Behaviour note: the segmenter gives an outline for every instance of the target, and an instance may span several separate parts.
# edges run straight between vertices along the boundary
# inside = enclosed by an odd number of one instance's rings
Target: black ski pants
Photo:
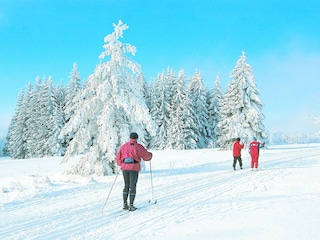
[[[242,161],[241,156],[236,156],[238,157],[234,157],[233,166],[234,169],[238,160],[239,162],[240,168],[242,168]]]
[[[135,198],[136,192],[136,187],[138,179],[139,172],[135,171],[125,170],[123,171],[124,183],[125,185],[123,191],[123,199],[124,203],[127,203],[128,195],[130,195],[130,204],[133,204]]]

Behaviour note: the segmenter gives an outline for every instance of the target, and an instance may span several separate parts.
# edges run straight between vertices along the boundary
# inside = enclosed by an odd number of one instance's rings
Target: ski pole
[[[120,171],[120,168],[117,173],[113,183],[110,190],[106,200],[102,209],[102,214],[109,198],[111,193],[116,181]]]
[[[149,200],[149,203],[153,202],[155,205],[157,202],[157,200],[154,201],[154,190],[153,185],[152,172],[151,161],[149,161],[150,165],[150,172],[151,186],[152,194],[152,198],[153,199]]]

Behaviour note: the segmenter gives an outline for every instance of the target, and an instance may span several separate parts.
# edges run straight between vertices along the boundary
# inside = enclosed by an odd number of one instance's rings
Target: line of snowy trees
[[[13,118],[9,127],[9,147],[11,158],[25,158],[50,156],[58,154],[61,148],[58,142],[58,136],[63,126],[64,113],[63,112],[65,95],[65,91],[63,87],[54,87],[50,77],[47,79],[43,79],[37,78],[34,85],[29,84],[26,91],[22,92],[19,96],[17,106],[17,110]]]
[[[192,77],[188,78],[182,69],[177,74],[169,68],[158,75],[155,80],[147,83],[143,75],[140,65],[130,58],[135,55],[136,47],[119,41],[129,26],[120,21],[114,25],[114,32],[105,37],[103,46],[104,50],[100,55],[100,63],[82,86],[79,72],[75,63],[69,76],[70,80],[67,87],[59,86],[53,86],[51,78],[37,78],[34,85],[30,84],[27,89],[21,93],[18,100],[16,112],[11,122],[8,134],[8,146],[12,158],[27,158],[51,156],[63,156],[66,161],[74,155],[82,154],[81,160],[70,171],[74,173],[85,175],[95,174],[102,175],[110,174],[115,171],[114,157],[119,146],[128,140],[129,133],[133,131],[138,133],[140,142],[152,149],[192,149],[214,147],[229,148],[236,137],[241,137],[243,141],[249,142],[253,135],[261,139],[266,138],[263,120],[262,106],[251,66],[246,63],[246,57],[244,51],[240,57],[230,75],[231,79],[228,85],[226,93],[222,94],[219,73],[216,78],[212,90],[204,85],[201,72],[197,70]]]

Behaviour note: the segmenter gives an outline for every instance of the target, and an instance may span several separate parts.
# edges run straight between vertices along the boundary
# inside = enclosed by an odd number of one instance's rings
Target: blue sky
[[[313,124],[312,117],[320,114],[320,30],[320,1],[314,0],[298,1],[220,0],[158,0],[123,0],[94,0],[90,1],[50,0],[0,0],[0,134],[5,133],[15,109],[20,90],[25,89],[29,82],[34,83],[36,76],[52,76],[55,83],[67,83],[73,62],[77,62],[79,71],[84,82],[99,62],[98,56],[103,50],[103,38],[114,30],[112,25],[120,19],[130,27],[124,34],[123,42],[129,43],[137,47],[137,54],[133,59],[141,65],[147,80],[156,77],[158,73],[170,66],[176,72],[183,68],[189,78],[197,69],[201,71],[205,83],[212,87],[216,76],[219,71],[223,92],[230,80],[229,76],[242,52],[246,52],[247,62],[252,66],[261,99],[264,105],[265,125],[268,131],[282,131],[288,133],[304,132],[313,133],[319,131],[320,127]]]

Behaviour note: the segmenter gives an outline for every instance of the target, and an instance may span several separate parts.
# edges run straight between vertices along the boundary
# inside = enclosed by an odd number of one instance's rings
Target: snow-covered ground
[[[74,163],[60,164],[61,158],[54,158],[23,160],[0,159],[0,239],[167,239],[268,239],[306,239],[310,240],[319,239],[320,213],[320,144],[296,145],[271,146],[261,151],[259,171],[250,171],[248,153],[244,149],[243,158],[245,169],[232,171],[232,151],[221,151],[214,149],[179,151],[155,151],[152,166],[154,193],[152,196],[151,185],[150,164],[146,162],[146,170],[140,173],[137,192],[136,206],[140,209],[134,212],[122,212],[122,194],[123,182],[121,174],[117,179],[103,213],[102,209],[116,176],[96,177],[84,177],[61,174]],[[147,203],[150,199],[157,200],[156,204]]]

